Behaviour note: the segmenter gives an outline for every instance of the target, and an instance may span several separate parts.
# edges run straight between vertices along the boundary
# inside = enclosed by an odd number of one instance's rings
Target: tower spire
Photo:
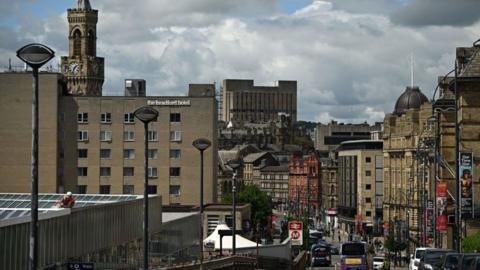
[[[411,74],[411,88],[415,87],[414,86],[414,56],[412,52],[411,54],[410,64]]]
[[[77,8],[80,9],[90,10],[92,9],[90,4],[89,0],[77,0]]]

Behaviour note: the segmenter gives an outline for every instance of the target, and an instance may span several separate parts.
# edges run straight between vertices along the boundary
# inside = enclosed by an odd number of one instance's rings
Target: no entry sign
[[[303,245],[303,223],[300,221],[289,221],[288,225],[289,231],[289,235],[291,238],[292,245]]]

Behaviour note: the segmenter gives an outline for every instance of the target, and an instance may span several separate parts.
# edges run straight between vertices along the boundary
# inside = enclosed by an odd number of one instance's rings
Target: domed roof
[[[428,98],[421,92],[418,86],[416,86],[410,87],[410,86],[406,88],[405,92],[400,95],[396,102],[394,112],[395,114],[400,115],[404,114],[406,111],[412,108],[420,108],[420,107],[423,103],[428,102]]]

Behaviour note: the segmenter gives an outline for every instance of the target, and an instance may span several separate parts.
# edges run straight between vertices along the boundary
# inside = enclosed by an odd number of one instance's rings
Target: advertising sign
[[[460,152],[459,168],[460,174],[461,203],[462,217],[472,217],[473,205],[473,187],[472,182],[473,176],[472,178],[473,172],[473,152]]]
[[[303,245],[303,223],[300,221],[290,221],[288,222],[289,234],[291,238],[292,245],[295,245],[299,246]]]
[[[433,243],[434,233],[433,219],[434,213],[434,204],[432,200],[428,200],[427,202],[426,217],[426,227],[427,229],[426,238],[427,236],[426,241],[428,244],[432,244]]]
[[[446,233],[448,228],[447,207],[447,183],[445,182],[437,182],[436,195],[436,203],[437,213],[436,226],[437,231],[441,232]]]

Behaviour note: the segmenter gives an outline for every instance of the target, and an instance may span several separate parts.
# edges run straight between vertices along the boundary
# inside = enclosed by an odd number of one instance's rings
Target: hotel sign
[[[152,106],[189,106],[191,105],[191,101],[190,100],[176,99],[170,99],[160,100],[156,99],[158,100],[147,100],[147,105]]]

